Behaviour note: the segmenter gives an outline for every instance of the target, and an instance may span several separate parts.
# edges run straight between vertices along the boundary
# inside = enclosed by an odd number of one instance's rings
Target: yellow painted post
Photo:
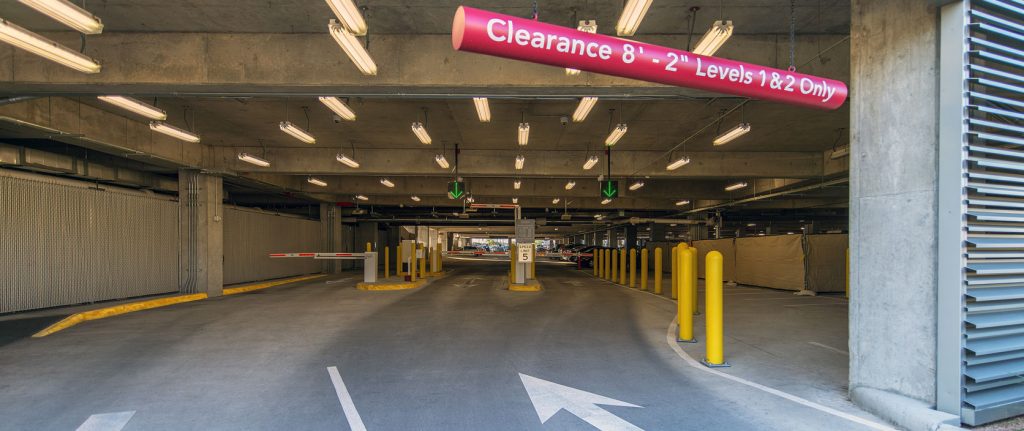
[[[372,252],[372,246],[371,242],[367,242],[365,251],[368,252]]]
[[[611,274],[610,281],[617,282],[618,262],[618,257],[619,255],[618,250],[612,249],[611,252],[612,257],[611,262]]]
[[[591,252],[592,256],[591,264],[593,268],[593,274],[595,277],[598,276],[600,260],[599,259],[599,250],[594,248]],[[579,256],[578,259],[582,259]]]
[[[726,367],[730,366],[724,361],[723,346],[723,257],[719,251],[710,251],[706,257],[706,289],[705,293],[706,299],[705,317],[706,321],[706,356],[702,363],[709,367]]]
[[[692,253],[690,253],[691,261],[691,284],[692,288],[691,290],[693,310],[694,315],[700,315],[698,304],[698,250],[694,247],[689,247]]]
[[[629,288],[636,288],[636,274],[637,270],[636,265],[636,249],[629,249]]]
[[[516,267],[515,263],[516,253],[516,248],[517,248],[515,244],[510,246],[509,259],[510,257],[510,265],[509,280],[510,284],[515,282],[515,271]]]
[[[604,255],[603,263],[604,271],[603,277],[606,281],[611,279],[611,272],[612,254],[610,249],[606,249],[603,251]]]
[[[536,261],[536,245],[531,251],[531,259],[529,275],[528,279],[536,279],[535,265]]]
[[[849,298],[850,288],[850,268],[849,247],[846,250],[846,261],[845,294],[846,298]]]
[[[396,276],[401,277],[405,275],[403,258],[402,253],[402,248],[401,241],[396,248]]]
[[[626,285],[627,279],[627,252],[625,248],[620,251],[620,261],[619,284]]]
[[[386,279],[389,277],[389,264],[390,266],[389,257],[389,248],[387,245],[384,249],[384,255],[383,259],[384,263],[384,271],[383,278]]]
[[[641,274],[640,289],[646,291],[648,287],[648,258],[649,252],[646,246],[641,252],[641,261],[640,270]]]
[[[672,278],[670,287],[672,299],[677,299],[678,288],[678,284],[679,268],[677,256],[679,250],[677,245],[676,247],[672,247],[670,267],[671,274]]]
[[[428,253],[428,249],[420,244],[419,250],[420,248],[419,259],[419,272],[420,278],[426,278],[426,262]]]
[[[678,336],[677,339],[680,342],[696,342],[693,332],[693,313],[694,305],[692,301],[693,297],[691,293],[694,288],[692,284],[692,274],[694,270],[692,263],[692,256],[696,251],[683,245],[677,255],[677,263],[680,269],[677,308]]]
[[[654,259],[655,263],[654,266],[654,293],[660,295],[662,294],[662,281],[663,263],[662,248],[656,247],[654,253],[655,257]]]

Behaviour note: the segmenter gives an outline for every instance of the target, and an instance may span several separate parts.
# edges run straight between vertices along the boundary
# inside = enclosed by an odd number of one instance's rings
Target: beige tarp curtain
[[[833,235],[807,235],[806,251],[807,255],[807,289],[816,292],[845,292],[846,278],[846,250],[848,246],[848,234],[835,234]]]
[[[803,290],[805,285],[805,275],[804,256],[801,235],[782,235],[774,236],[736,238],[736,282],[741,284],[768,287],[789,290]]]
[[[698,251],[698,276],[703,279],[705,275],[705,263],[706,255],[711,251],[719,251],[723,256],[723,281],[736,281],[736,249],[734,245],[734,239],[726,239],[699,241],[695,241],[694,244]]]

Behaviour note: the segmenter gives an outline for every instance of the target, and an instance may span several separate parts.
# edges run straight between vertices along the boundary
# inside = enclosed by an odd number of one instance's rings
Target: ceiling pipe
[[[635,225],[640,224],[654,223],[655,224],[683,224],[692,225],[707,224],[706,221],[699,220],[681,219],[659,218],[647,218],[631,217],[629,220],[629,224]]]
[[[32,100],[40,98],[36,96],[13,96],[15,97],[0,98],[0,106],[21,102]]]

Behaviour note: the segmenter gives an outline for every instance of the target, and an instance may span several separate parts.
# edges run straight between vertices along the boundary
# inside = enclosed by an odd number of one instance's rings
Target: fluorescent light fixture
[[[618,36],[633,36],[638,28],[653,0],[628,0],[616,25],[616,32]]]
[[[87,56],[14,24],[0,17],[0,41],[10,44],[16,47],[84,73],[99,73],[102,66],[95,60]]]
[[[522,184],[521,180],[516,180],[513,182],[513,186],[515,190],[519,190],[520,189]]]
[[[675,203],[676,206],[683,206],[688,204],[691,202],[688,200],[680,200]]]
[[[381,184],[389,188],[393,188],[395,187],[395,183],[394,183],[387,178],[381,178],[380,181]]]
[[[360,36],[365,35],[367,31],[367,25],[364,19],[355,4],[352,0],[326,0],[327,3],[346,29],[353,34]]]
[[[850,148],[849,145],[844,145],[833,149],[831,152],[830,157],[833,160],[848,156],[850,152]]]
[[[740,182],[733,184],[729,185],[724,189],[727,191],[733,191],[741,189],[746,187],[749,185],[745,182]]]
[[[601,201],[601,203],[602,205],[606,205],[612,202],[612,200],[607,198]]]
[[[733,25],[731,20],[725,21],[718,20],[713,23],[711,28],[707,31],[697,44],[695,48],[692,52],[699,55],[710,56],[714,54],[729,38],[733,32]]]
[[[630,185],[628,189],[631,191],[635,191],[643,187],[644,187],[645,183],[642,181],[638,181]]]
[[[257,166],[266,167],[270,167],[270,162],[261,158],[251,155],[247,153],[239,153],[237,157],[240,160]]]
[[[345,52],[358,69],[365,75],[377,75],[377,66],[364,47],[355,37],[352,33],[337,22],[336,20],[332,19],[329,24],[329,32],[338,44]]]
[[[596,156],[590,156],[586,161],[583,166],[584,171],[585,170],[589,170],[593,168],[598,162],[599,161],[599,157],[595,155]]]
[[[314,177],[309,177],[308,179],[307,177],[307,182],[314,185],[322,187],[326,187],[328,184],[324,181]]]
[[[421,122],[414,122],[411,126],[412,130],[418,139],[424,144],[431,144],[432,140],[426,130],[424,126]]]
[[[558,204],[560,202],[560,198],[555,198],[552,200],[552,204]]]
[[[439,154],[435,156],[435,161],[440,168],[444,169],[448,169],[450,166],[449,162],[446,159],[444,155],[440,154]]]
[[[620,122],[612,131],[607,138],[605,142],[605,146],[613,146],[624,136],[628,129],[626,124]]]
[[[422,199],[417,196],[414,195],[410,197],[411,200],[415,202],[420,202],[421,200]]]
[[[570,68],[566,68],[565,71],[567,76],[576,76],[580,74],[582,72],[578,69]]]
[[[582,20],[578,22],[577,30],[579,31],[594,34],[597,30],[597,25],[596,20]],[[580,70],[571,68],[566,68],[565,71],[567,76],[576,76],[580,74]]]
[[[747,133],[752,129],[749,123],[741,123],[715,138],[713,142],[714,145],[723,145]]]
[[[180,140],[195,143],[200,142],[200,138],[197,134],[181,129],[160,121],[152,121],[150,124],[150,129],[152,130]]]
[[[571,190],[576,186],[576,182],[574,181],[568,181],[565,186],[565,190]]]
[[[316,138],[308,132],[288,121],[284,121],[279,124],[279,128],[286,133],[303,142],[309,144],[316,144]]]
[[[475,202],[475,198],[471,196],[468,196],[466,199],[467,202],[471,203]]]
[[[584,97],[581,98],[577,107],[572,116],[572,122],[583,122],[587,117],[599,99],[596,97]]]
[[[354,195],[355,199],[362,201],[367,201],[368,199],[368,197],[364,195]]]
[[[515,197],[511,199],[513,204],[518,204],[518,199],[519,198]]]
[[[356,120],[356,115],[347,104],[337,97],[331,97],[319,97],[320,102],[326,106],[337,115],[345,120],[350,121]]]
[[[359,168],[360,164],[355,160],[351,158],[344,154],[336,154],[336,160],[341,163],[346,165],[352,168]]]
[[[40,12],[61,23],[82,33],[91,35],[101,33],[104,27],[102,22],[98,17],[66,0],[18,0],[22,3]]]
[[[686,165],[690,163],[690,157],[684,156],[669,164],[666,168],[668,170],[674,170]]]
[[[167,115],[165,111],[133,98],[125,96],[120,96],[109,95],[105,96],[98,96],[97,99],[143,116],[152,120],[162,121],[167,119]]]
[[[488,99],[484,97],[474,97],[473,100],[475,108],[477,112],[478,116],[480,122],[491,122],[491,114],[489,106]]]
[[[524,146],[528,144],[530,127],[529,123],[519,123],[518,132],[518,143],[520,146]]]
[[[515,159],[515,169],[517,170],[521,170],[524,168],[525,162],[525,157],[522,155],[517,155]]]

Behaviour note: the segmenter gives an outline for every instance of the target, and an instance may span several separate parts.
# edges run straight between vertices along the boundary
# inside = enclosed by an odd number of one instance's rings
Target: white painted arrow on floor
[[[597,406],[602,405],[641,408],[643,407],[555,383],[520,373],[519,375],[527,392],[542,423],[547,422],[554,414],[563,409],[576,416],[598,429],[604,431],[643,431],[642,429]]]
[[[135,413],[135,411],[96,414],[92,415],[83,423],[78,427],[76,431],[119,431],[123,429],[131,419]]]

